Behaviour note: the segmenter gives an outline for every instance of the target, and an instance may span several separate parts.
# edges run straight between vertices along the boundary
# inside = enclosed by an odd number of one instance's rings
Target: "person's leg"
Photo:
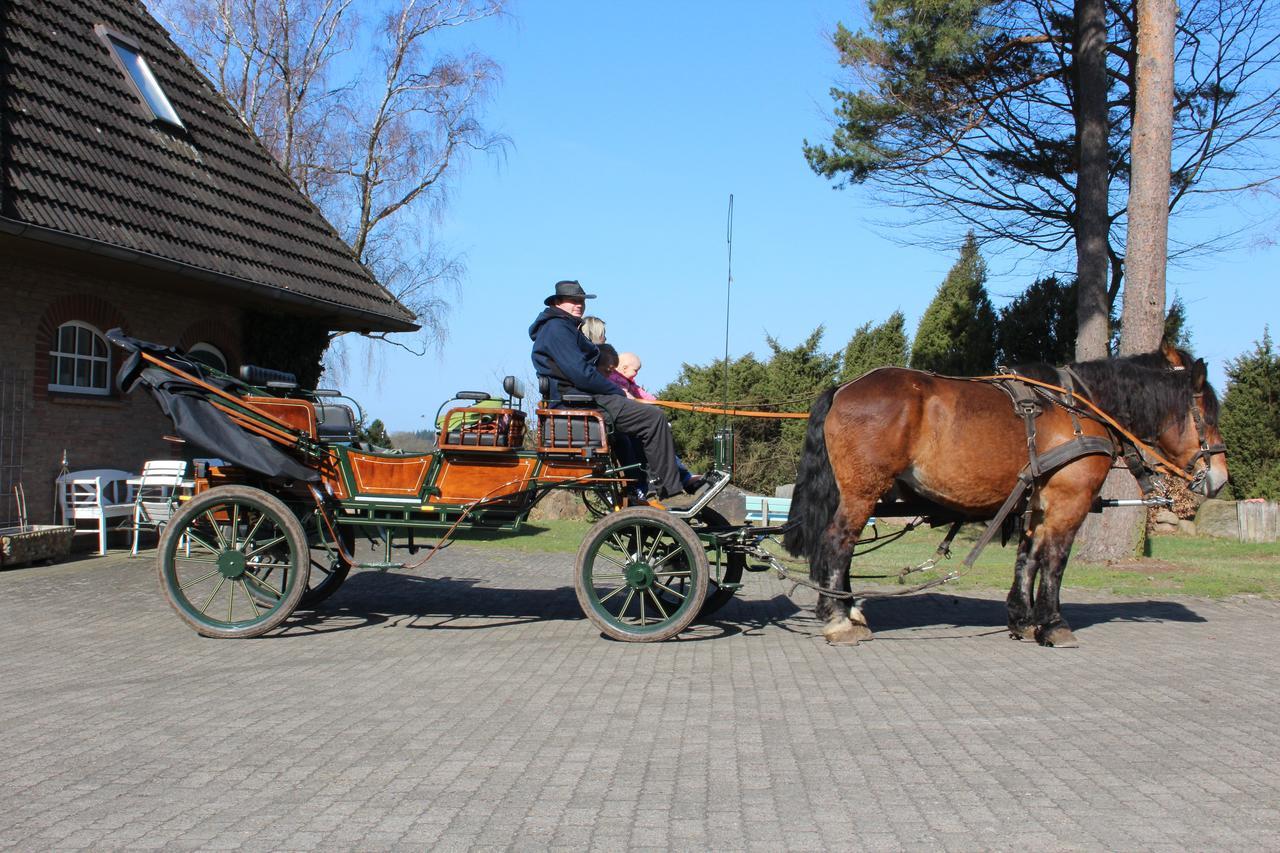
[[[671,497],[682,492],[682,484],[676,467],[674,445],[670,427],[662,410],[656,406],[641,404],[620,395],[596,395],[595,401],[611,415],[615,429],[638,436],[642,442],[649,469],[650,480],[662,498]]]

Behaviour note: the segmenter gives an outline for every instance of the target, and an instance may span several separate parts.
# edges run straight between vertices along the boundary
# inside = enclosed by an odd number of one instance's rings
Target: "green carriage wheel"
[[[728,603],[733,597],[741,583],[746,564],[746,555],[740,552],[731,552],[704,541],[710,572],[708,592],[700,614],[706,616],[715,612]],[[706,507],[697,516],[695,521],[704,526],[712,528],[726,528],[732,526],[723,515]]]
[[[355,537],[352,527],[337,524],[330,518],[327,523],[320,510],[314,509],[303,517],[303,525],[309,546],[310,566],[306,590],[301,599],[302,606],[315,606],[330,597],[347,580],[352,564],[342,556],[343,549],[349,555],[354,555]],[[341,545],[341,551],[334,540],[335,533]]]
[[[278,626],[294,612],[306,590],[309,571],[307,537],[294,513],[279,499],[262,490],[245,486],[223,486],[206,491],[185,504],[169,521],[158,545],[160,586],[177,614],[201,635],[218,638],[255,638]]]
[[[576,563],[575,590],[584,614],[607,636],[622,641],[653,642],[668,639],[687,627],[700,613],[707,591],[709,573],[705,547],[687,523],[665,512],[648,507],[632,507],[610,514],[591,527],[579,550]]]

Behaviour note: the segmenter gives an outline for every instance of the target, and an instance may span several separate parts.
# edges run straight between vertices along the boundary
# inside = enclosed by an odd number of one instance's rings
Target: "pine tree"
[[[845,348],[839,380],[846,383],[873,369],[884,366],[906,366],[908,362],[908,343],[905,332],[905,319],[902,311],[895,311],[885,322],[873,328],[870,321],[859,327]]]
[[[987,271],[974,235],[970,232],[962,246],[959,259],[950,271],[921,319],[911,350],[911,367],[951,375],[971,375],[991,372],[995,358],[995,313],[985,288]]]
[[[1228,386],[1221,408],[1220,427],[1227,448],[1232,492],[1238,499],[1257,498],[1280,499],[1280,354],[1274,351],[1268,328],[1264,330],[1263,339],[1252,349],[1227,364]]]
[[[1031,362],[1043,362],[1060,365],[1074,360],[1077,325],[1077,299],[1075,282],[1063,282],[1052,276],[1037,281],[1000,310],[996,331],[997,356],[1000,364],[1008,366]]]
[[[1191,350],[1192,336],[1187,324],[1186,306],[1180,294],[1176,294],[1165,318],[1163,340],[1180,349]]]

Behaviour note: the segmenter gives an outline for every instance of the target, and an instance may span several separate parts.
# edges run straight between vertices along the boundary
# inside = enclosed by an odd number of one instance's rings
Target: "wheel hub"
[[[647,563],[635,562],[628,565],[625,571],[626,584],[635,589],[646,589],[652,586],[656,577],[654,570]]]
[[[225,578],[234,579],[244,574],[246,567],[246,559],[244,554],[238,551],[225,551],[217,556],[217,569]]]

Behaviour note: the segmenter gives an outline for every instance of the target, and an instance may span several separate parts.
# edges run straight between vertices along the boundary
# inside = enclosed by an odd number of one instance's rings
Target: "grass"
[[[1218,598],[1236,595],[1253,595],[1280,599],[1280,543],[1248,544],[1204,537],[1164,536],[1150,538],[1147,557],[1112,565],[1092,565],[1072,560],[1067,569],[1063,587],[1103,591],[1127,596],[1189,595]],[[458,536],[457,547],[468,549],[499,549],[533,553],[575,552],[591,525],[583,521],[543,521],[526,525],[516,534],[472,532]],[[922,529],[877,550],[855,557],[852,570],[856,574],[879,574],[918,564],[931,555],[945,533],[945,528]],[[1015,555],[1013,544],[1001,549],[998,538],[987,547],[971,571],[947,586],[960,589],[1008,589]],[[953,545],[953,560],[941,562],[941,570],[957,570],[979,532],[977,526],[963,529]],[[915,573],[906,579],[910,585],[934,577],[933,573]],[[854,586],[889,583],[893,581],[854,579]],[[787,562],[791,571],[804,572],[803,562]],[[882,535],[892,528],[882,528]]]

